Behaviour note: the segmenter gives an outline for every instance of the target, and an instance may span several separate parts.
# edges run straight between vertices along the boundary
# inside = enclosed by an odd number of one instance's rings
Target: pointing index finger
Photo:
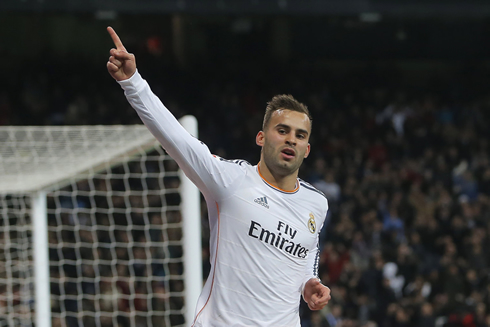
[[[126,50],[117,34],[111,26],[107,27],[107,31],[108,31],[115,45],[117,50]]]

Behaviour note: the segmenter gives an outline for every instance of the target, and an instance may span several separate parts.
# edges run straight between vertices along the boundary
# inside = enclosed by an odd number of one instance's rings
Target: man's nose
[[[296,145],[296,141],[297,141],[295,136],[293,135],[288,135],[288,137],[286,139],[286,144],[291,145]]]

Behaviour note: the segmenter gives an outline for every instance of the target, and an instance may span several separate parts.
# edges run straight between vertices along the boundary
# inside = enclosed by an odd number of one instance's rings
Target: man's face
[[[271,173],[286,176],[297,172],[305,157],[307,157],[310,151],[310,146],[308,142],[311,130],[311,124],[307,115],[303,113],[290,110],[280,109],[273,112],[269,122],[264,131],[260,131],[256,138],[257,145],[262,146],[262,157],[264,161]]]

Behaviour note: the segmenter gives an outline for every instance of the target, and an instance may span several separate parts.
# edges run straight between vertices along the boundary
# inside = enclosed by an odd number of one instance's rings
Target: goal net
[[[0,326],[96,326],[100,327],[181,326],[189,324],[202,283],[199,193],[182,174],[173,160],[169,157],[144,126],[0,127]]]

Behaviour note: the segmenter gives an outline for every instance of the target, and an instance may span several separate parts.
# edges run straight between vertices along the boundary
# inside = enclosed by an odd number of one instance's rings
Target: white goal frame
[[[87,171],[98,171],[108,164],[113,165],[123,162],[119,160],[136,154],[142,148],[149,149],[158,143],[144,125],[114,125],[112,126],[0,126],[0,195],[23,195],[31,198],[31,209],[34,269],[35,323],[37,327],[52,327],[51,316],[48,230],[47,209],[47,195],[49,191],[65,186],[71,181],[83,178]],[[183,229],[183,252],[185,312],[184,316],[187,326],[193,320],[195,307],[202,288],[203,279],[201,265],[202,260],[201,237],[200,198],[199,190],[180,170],[179,175],[181,180],[180,189]],[[61,151],[59,158],[67,157],[56,162],[52,161],[52,153],[42,154],[44,148],[35,142],[22,140],[15,144],[17,135],[30,134],[35,141],[37,132],[40,136],[48,129],[60,135],[74,133],[100,133],[101,137],[109,136],[109,140],[105,140],[111,150],[97,148],[97,143],[93,148],[79,147],[72,149],[60,146],[49,151]],[[179,121],[189,133],[197,137],[197,120],[192,116],[184,116]],[[116,131],[118,135],[127,135],[126,139],[122,140],[118,137],[111,137],[110,131]],[[200,264],[196,270],[196,262]]]

